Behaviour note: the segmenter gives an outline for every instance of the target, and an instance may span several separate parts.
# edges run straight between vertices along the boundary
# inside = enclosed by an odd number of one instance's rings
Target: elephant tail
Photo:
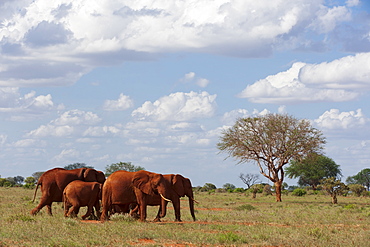
[[[63,207],[65,211],[66,211],[67,207],[67,202],[68,200],[66,196],[66,192],[64,190],[63,193],[62,197]],[[65,217],[66,215],[66,214],[65,212]]]
[[[41,181],[40,180],[39,182],[38,180],[37,185],[35,189],[34,196],[32,202],[32,204],[35,200],[35,199],[39,185],[43,186],[42,185]]]

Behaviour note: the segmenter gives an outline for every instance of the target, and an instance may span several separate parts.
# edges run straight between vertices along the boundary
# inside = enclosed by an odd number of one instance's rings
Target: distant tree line
[[[15,187],[34,188],[38,180],[44,172],[43,171],[39,171],[33,173],[30,177],[24,178],[23,176],[19,176],[3,178],[2,179],[0,175],[0,187]],[[141,170],[145,170],[145,168],[140,166],[136,166],[129,162],[117,162],[119,163],[114,163],[106,166],[104,173],[107,178],[111,174],[116,171],[121,170],[132,171],[130,172]],[[74,163],[65,166],[62,168],[69,170],[81,168],[95,168],[84,163]]]

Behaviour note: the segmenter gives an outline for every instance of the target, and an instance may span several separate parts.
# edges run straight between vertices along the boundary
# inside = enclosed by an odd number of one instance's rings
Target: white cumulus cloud
[[[147,101],[140,107],[132,112],[132,116],[136,118],[141,120],[148,119],[152,119],[158,121],[187,121],[198,118],[205,118],[213,116],[216,109],[216,95],[211,95],[207,92],[196,93],[196,92],[185,93],[181,92],[177,92],[163,97],[159,99],[154,102]]]
[[[27,133],[25,137],[37,137],[39,138],[51,136],[58,137],[66,137],[70,136],[74,134],[82,134],[84,126],[89,126],[98,124],[102,120],[97,115],[91,112],[87,112],[75,109],[76,110],[67,111],[63,113],[56,119],[45,125],[42,125],[38,128]],[[79,131],[81,133],[75,133]]]
[[[22,96],[20,92],[18,87],[0,87],[0,112],[13,114],[10,118],[11,120],[20,121],[31,119],[37,116],[44,115],[50,112],[58,110],[61,110],[65,107],[61,104],[57,105],[53,102],[51,94],[45,95],[39,95],[37,96],[35,91],[32,91]]]
[[[103,109],[107,111],[124,111],[134,106],[133,101],[130,97],[125,95],[121,93],[119,96],[118,100],[107,100],[104,102]]]
[[[353,56],[349,56],[329,62],[325,62],[318,64],[308,64],[300,62],[295,63],[287,70],[267,77],[247,86],[238,96],[249,99],[250,101],[258,103],[266,103],[285,104],[303,102],[317,102],[326,101],[339,102],[352,100],[362,95],[364,89],[370,91],[370,53],[364,53]]]
[[[185,74],[183,78],[180,80],[186,83],[194,83],[198,86],[203,88],[207,87],[210,82],[208,79],[196,76],[195,72],[190,72],[186,74]]]
[[[102,119],[95,114],[91,112],[87,112],[75,109],[76,110],[67,111],[63,113],[60,117],[52,121],[51,123],[55,125],[93,125],[99,123]]]
[[[337,109],[331,109],[331,110],[324,112],[319,118],[314,120],[315,123],[320,127],[328,129],[342,129],[359,128],[363,126],[369,122],[369,119],[364,116],[361,109],[354,111],[345,112],[341,112]]]
[[[359,4],[355,0],[347,1],[347,6],[325,6],[322,0],[296,0],[278,1],[262,0],[256,1],[234,0],[204,0],[200,1],[186,0],[160,1],[149,0],[145,1],[71,0],[3,0],[0,6],[0,49],[3,55],[0,59],[0,85],[7,86],[56,86],[73,84],[83,75],[97,66],[117,64],[134,59],[150,59],[158,53],[177,52],[199,52],[246,57],[265,57],[273,53],[273,48],[286,43],[295,46],[299,46],[307,32],[325,33],[334,31],[337,26],[351,18],[350,7]],[[199,80],[197,85],[204,87],[209,83],[205,80]],[[292,44],[292,40],[299,44]]]

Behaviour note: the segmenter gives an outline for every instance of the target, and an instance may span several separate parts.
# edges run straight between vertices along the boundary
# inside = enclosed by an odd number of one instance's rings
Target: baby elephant
[[[86,214],[82,216],[83,220],[89,216],[93,213],[93,208],[94,206],[97,213],[98,220],[100,217],[100,204],[99,199],[101,199],[101,192],[102,184],[95,182],[87,182],[76,180],[68,184],[65,188],[63,192],[64,212],[64,217],[73,216],[77,216],[79,211],[80,207],[88,207]]]

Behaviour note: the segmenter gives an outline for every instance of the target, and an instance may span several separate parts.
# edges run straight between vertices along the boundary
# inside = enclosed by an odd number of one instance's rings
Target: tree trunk
[[[275,187],[276,197],[276,202],[280,202],[282,201],[281,198],[282,182],[279,181],[274,183]]]
[[[332,197],[332,202],[333,204],[337,204],[337,198],[336,194],[333,194]]]

